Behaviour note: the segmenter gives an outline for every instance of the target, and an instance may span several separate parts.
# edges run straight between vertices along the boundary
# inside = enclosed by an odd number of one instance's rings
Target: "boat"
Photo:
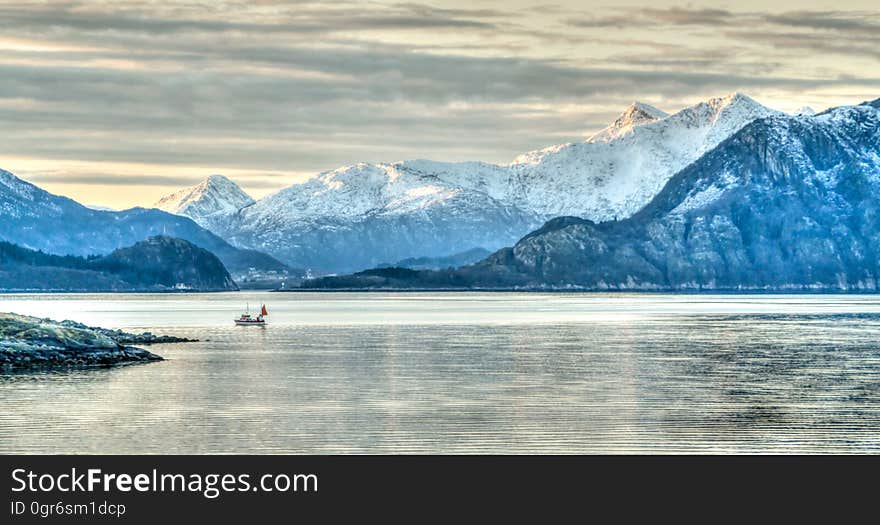
[[[265,305],[261,305],[261,312],[256,316],[252,316],[249,312],[249,305],[248,305],[245,313],[241,314],[239,318],[234,319],[234,324],[241,326],[247,326],[251,325],[264,326],[266,322],[265,318],[269,315]]]

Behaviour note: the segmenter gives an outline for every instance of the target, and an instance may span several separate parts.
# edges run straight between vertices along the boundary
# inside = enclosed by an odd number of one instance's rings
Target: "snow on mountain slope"
[[[812,107],[808,106],[803,106],[791,114],[797,116],[811,116],[816,114],[816,111]]]
[[[268,196],[251,205],[238,201],[228,206],[208,206],[204,209],[188,204],[204,200],[201,191],[194,199],[186,189],[163,201],[162,207],[189,216],[237,245],[268,251],[292,264],[308,267],[317,259],[298,260],[305,252],[334,251],[346,270],[368,263],[367,258],[350,259],[353,231],[379,242],[399,242],[386,234],[373,236],[367,230],[372,227],[391,228],[407,238],[399,240],[413,252],[393,250],[380,261],[426,256],[442,256],[481,246],[493,249],[509,244],[547,219],[564,215],[580,216],[597,222],[630,216],[650,201],[673,175],[755,119],[778,114],[740,93],[702,102],[671,115],[644,103],[633,103],[613,123],[583,142],[558,145],[521,155],[507,166],[473,161],[460,163],[414,160],[385,164],[359,164],[325,172]],[[455,238],[448,231],[476,233],[475,223],[492,231]],[[481,218],[483,211],[504,224]],[[333,232],[348,232],[345,243]],[[315,241],[322,246],[301,246]],[[321,256],[322,262],[334,258]],[[358,248],[365,253],[372,248]]]
[[[175,214],[188,216],[204,227],[211,228],[216,220],[223,219],[241,209],[256,202],[236,184],[222,175],[211,175],[198,185],[180,190],[159,200],[153,207]]]
[[[695,105],[670,116],[646,104],[634,103],[611,125],[584,142],[560,145],[521,155],[509,167],[477,162],[449,163],[421,160],[376,165],[360,164],[323,173],[305,183],[292,186],[271,196],[248,213],[286,208],[290,218],[355,216],[370,212],[396,213],[410,211],[439,202],[461,190],[479,191],[503,203],[545,216],[576,215],[599,221],[633,214],[658,191],[669,177],[754,119],[779,113],[759,104],[745,95],[734,94]]]
[[[230,271],[240,273],[250,269],[283,271],[286,266],[266,254],[236,248],[188,218],[153,209],[136,208],[120,211],[103,211],[91,209],[67,197],[52,194],[0,168],[0,239],[27,248],[60,255],[88,255],[105,254],[159,234],[183,239],[212,252],[220,258]]]
[[[650,105],[639,102],[633,102],[612,124],[589,138],[588,142],[610,141],[632,133],[636,127],[663,119],[670,115]]]
[[[626,217],[639,210],[657,194],[670,177],[755,119],[780,114],[761,105],[745,95],[736,93],[726,97],[711,99],[664,118],[646,122],[634,127],[624,124],[625,133],[609,133],[608,128],[585,142],[561,145],[525,154],[517,158],[511,166],[516,173],[517,191],[513,196],[516,205],[525,207],[548,217],[566,215],[583,217],[597,222]]]
[[[234,215],[227,229],[219,232],[232,243],[244,246],[261,246],[285,260],[323,271],[351,271],[374,266],[381,263],[416,256],[444,256],[480,246],[497,246],[541,223],[541,217],[496,200],[485,192],[450,184],[438,177],[401,164],[360,164],[326,173],[268,196]]]
[[[503,285],[524,284],[509,281],[511,273],[522,272],[530,285],[581,286],[592,289],[785,290],[824,290],[877,291],[880,286],[880,234],[880,109],[878,102],[834,108],[815,116],[777,116],[753,122],[676,175],[646,207],[624,221],[598,224],[576,219],[559,219],[506,250],[485,259],[487,274],[507,280]]]
[[[458,287],[606,290],[767,291],[821,291],[880,292],[880,99],[858,105],[834,108],[815,116],[778,115],[754,121],[674,175],[646,207],[624,220],[599,223],[574,217],[556,217],[515,243],[470,266],[453,270],[406,272],[392,270],[318,279],[306,283],[306,287],[425,288]]]
[[[49,194],[37,187],[17,177],[10,172],[0,169],[0,216],[5,217],[8,224],[14,220],[33,219],[48,215],[53,217],[62,213],[65,204],[74,202],[62,197],[50,198]],[[2,228],[0,228],[0,234],[2,234]]]

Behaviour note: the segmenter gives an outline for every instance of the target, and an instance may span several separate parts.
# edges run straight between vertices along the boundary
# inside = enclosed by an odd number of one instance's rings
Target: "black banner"
[[[822,512],[838,521],[874,497],[878,458],[718,457],[551,457],[345,456],[2,456],[4,506],[0,523],[95,522],[159,523],[192,520],[260,520],[281,519],[403,518],[415,522],[437,518],[512,517],[554,522],[576,513],[589,522],[605,514],[622,518],[700,515],[708,506],[717,517],[791,516],[806,511],[813,517]]]

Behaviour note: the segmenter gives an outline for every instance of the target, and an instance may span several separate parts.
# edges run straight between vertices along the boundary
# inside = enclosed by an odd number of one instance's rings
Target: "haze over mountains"
[[[385,164],[359,164],[325,172],[254,202],[229,180],[215,176],[193,188],[182,190],[161,200],[156,206],[189,217],[235,245],[267,252],[288,264],[324,272],[351,271],[411,257],[441,257],[477,248],[496,249],[510,244],[555,216],[572,215],[600,221],[630,216],[650,201],[671,176],[755,119],[779,114],[740,93],[705,101],[671,115],[645,104],[633,103],[611,125],[582,142],[558,145],[521,155],[507,166],[476,162],[454,163],[416,160]]]

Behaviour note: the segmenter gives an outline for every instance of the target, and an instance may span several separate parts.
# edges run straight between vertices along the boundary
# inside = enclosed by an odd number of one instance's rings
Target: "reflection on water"
[[[199,338],[201,343],[154,346],[167,362],[102,370],[0,376],[0,453],[375,453],[810,452],[880,452],[880,296],[701,296],[551,294],[239,294],[201,295],[0,296],[0,309]],[[264,328],[231,325],[245,301],[269,304],[271,325]]]

